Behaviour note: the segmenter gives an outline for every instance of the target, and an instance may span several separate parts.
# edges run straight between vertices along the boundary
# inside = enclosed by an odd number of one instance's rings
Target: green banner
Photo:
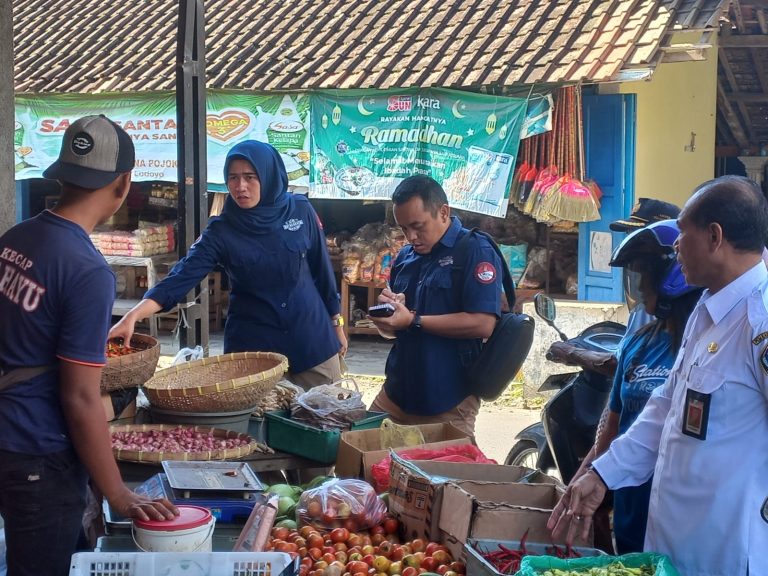
[[[15,175],[17,180],[42,177],[42,171],[57,158],[63,133],[72,121],[84,115],[104,114],[122,126],[132,138],[136,147],[136,166],[132,174],[135,181],[160,180],[174,182],[178,181],[176,107],[174,92],[156,92],[152,93],[62,94],[20,95],[15,98],[15,131],[14,135]],[[286,165],[291,186],[308,189],[309,183],[309,96],[305,94],[277,94],[267,95],[244,92],[210,90],[207,95],[207,157],[208,180],[210,184],[224,184],[223,167],[226,154],[233,145],[245,139],[256,139],[271,143],[280,151]]]
[[[443,185],[452,207],[502,217],[506,214],[508,195],[527,106],[526,99],[484,95],[451,90],[431,88],[376,91],[364,90],[341,90],[323,91],[313,94],[311,130],[313,156],[310,195],[315,198],[360,199],[390,199],[395,186],[405,177],[418,173],[430,175]]]

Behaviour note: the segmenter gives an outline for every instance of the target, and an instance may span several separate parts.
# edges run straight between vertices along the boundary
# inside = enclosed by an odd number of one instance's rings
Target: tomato
[[[351,533],[355,533],[358,529],[358,523],[352,518],[346,518],[342,523],[343,528],[347,529]],[[360,536],[356,535],[359,540]]]
[[[353,574],[359,572],[367,574],[369,567],[365,562],[359,561],[351,561],[346,566],[347,571]]]
[[[324,545],[324,540],[322,536],[317,532],[313,532],[308,536],[307,541],[309,548],[314,548],[321,549]]]
[[[371,528],[370,529],[370,533],[371,537],[378,534],[385,534],[384,526],[380,525],[376,525]]]
[[[429,542],[426,546],[426,547],[425,551],[427,556],[432,556],[435,551],[438,550],[448,550],[444,546],[436,542]]]
[[[290,533],[290,529],[283,527],[274,527],[272,530],[272,537],[279,540],[287,540]]]
[[[331,532],[331,540],[335,543],[342,543],[346,542],[349,537],[349,531],[345,528],[334,528]],[[346,543],[343,548],[346,550]]]
[[[308,504],[307,508],[307,512],[311,518],[319,518],[322,516],[323,512],[322,506],[320,502],[316,500],[311,500]]]
[[[394,534],[398,532],[399,527],[399,523],[397,519],[389,517],[384,520],[382,527],[383,526],[385,533],[390,534]]]

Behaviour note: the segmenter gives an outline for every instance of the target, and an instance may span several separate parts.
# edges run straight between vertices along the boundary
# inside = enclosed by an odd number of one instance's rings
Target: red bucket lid
[[[191,529],[205,525],[210,522],[212,516],[210,511],[205,508],[197,506],[181,505],[177,507],[180,515],[171,520],[143,520],[135,519],[134,524],[136,527],[152,531],[177,531]]]

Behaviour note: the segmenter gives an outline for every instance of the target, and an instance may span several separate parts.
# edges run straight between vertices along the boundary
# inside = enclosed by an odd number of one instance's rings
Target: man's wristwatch
[[[409,326],[408,330],[413,331],[422,330],[422,318],[418,313],[414,312],[414,315],[411,323]]]
[[[337,317],[339,318],[332,319],[332,325],[335,327],[343,327],[344,325],[344,320],[342,316]]]

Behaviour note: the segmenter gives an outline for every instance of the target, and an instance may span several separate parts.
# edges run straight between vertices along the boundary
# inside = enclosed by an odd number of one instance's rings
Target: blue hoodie
[[[198,240],[192,245],[187,256],[178,262],[164,280],[147,292],[146,297],[158,302],[166,311],[176,304],[219,263],[229,276],[231,289],[224,338],[224,352],[271,351],[287,355],[292,373],[302,372],[327,360],[338,352],[340,345],[330,318],[339,313],[339,296],[319,219],[307,198],[287,193],[287,174],[279,153],[267,144],[250,140],[238,144],[229,151],[225,164],[225,178],[232,158],[243,158],[253,165],[261,184],[261,199],[256,207],[244,211],[228,196],[221,216],[212,219]]]

